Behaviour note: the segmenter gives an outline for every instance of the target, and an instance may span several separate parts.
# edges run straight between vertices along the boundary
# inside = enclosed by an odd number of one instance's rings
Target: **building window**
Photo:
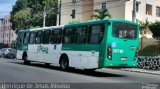
[[[106,9],[106,2],[102,2],[102,9]]]
[[[73,20],[75,17],[75,10],[76,9],[72,10],[72,13],[71,16]]]
[[[152,5],[146,4],[146,14],[148,15],[152,15]]]
[[[157,6],[156,9],[156,16],[159,17],[160,17],[160,7]]]

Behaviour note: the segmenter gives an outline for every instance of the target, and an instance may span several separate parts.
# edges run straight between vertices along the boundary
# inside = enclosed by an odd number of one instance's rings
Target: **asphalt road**
[[[148,83],[156,85],[156,89],[160,89],[160,85],[158,85],[158,86],[156,84],[160,83],[160,75],[154,75],[150,74],[140,73],[133,72],[123,71],[119,69],[106,69],[108,68],[99,69],[94,72],[89,72],[82,70],[75,69],[71,69],[67,71],[63,71],[57,66],[52,66],[54,65],[48,66],[43,65],[45,64],[33,63],[30,65],[24,65],[22,60],[8,59],[0,58],[0,84],[9,83],[53,83],[59,84],[60,83],[70,83],[74,85],[70,86],[71,89],[87,89],[91,87],[97,89],[98,86],[101,86],[100,88],[103,89],[113,89],[113,87],[115,87],[114,89],[125,89],[125,88],[121,86],[125,85],[124,86],[132,87],[129,89],[133,89],[138,88],[142,89],[143,84],[148,84]],[[106,86],[102,87],[104,84]],[[82,86],[84,87],[86,88],[82,88]],[[45,89],[47,88],[42,88]]]

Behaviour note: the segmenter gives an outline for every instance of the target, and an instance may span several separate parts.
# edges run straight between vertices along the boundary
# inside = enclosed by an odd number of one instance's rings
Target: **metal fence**
[[[159,70],[160,68],[160,37],[158,38],[140,38],[139,43],[139,49],[138,56],[139,54],[138,62],[138,66],[136,67],[146,69]]]

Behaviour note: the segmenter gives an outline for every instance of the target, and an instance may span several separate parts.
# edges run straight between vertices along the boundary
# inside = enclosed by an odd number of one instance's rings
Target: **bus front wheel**
[[[29,65],[30,63],[31,62],[27,60],[27,55],[25,53],[23,56],[24,64]]]
[[[69,62],[67,57],[65,56],[63,56],[60,61],[60,68],[64,70],[68,68],[69,66]]]

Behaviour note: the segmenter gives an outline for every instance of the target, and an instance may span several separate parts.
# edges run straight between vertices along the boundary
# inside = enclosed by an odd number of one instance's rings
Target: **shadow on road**
[[[126,76],[118,74],[107,73],[103,71],[104,72],[98,71],[92,71],[82,70],[78,69],[70,68],[66,70],[63,70],[58,66],[49,65],[51,66],[47,65],[45,65],[41,63],[42,64],[38,63],[32,63],[29,65],[25,65],[26,66],[38,67],[47,69],[51,69],[59,71],[72,73],[76,74],[80,74],[89,76],[98,77],[126,77]],[[24,65],[24,64],[21,62],[9,62],[12,63],[17,64]]]

